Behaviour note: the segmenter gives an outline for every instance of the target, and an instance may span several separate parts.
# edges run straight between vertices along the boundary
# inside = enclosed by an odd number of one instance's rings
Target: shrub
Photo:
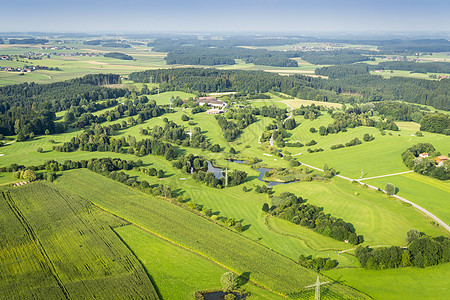
[[[237,288],[237,279],[233,272],[225,272],[221,277],[220,281],[224,292],[230,292]]]

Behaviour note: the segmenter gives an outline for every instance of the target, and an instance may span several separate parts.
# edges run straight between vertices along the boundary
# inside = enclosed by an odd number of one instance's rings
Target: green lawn
[[[397,195],[401,196],[419,205],[433,213],[439,218],[448,224],[450,223],[450,206],[446,204],[446,199],[448,199],[450,194],[450,181],[443,181],[425,176],[415,173],[409,173],[403,175],[367,180],[367,183],[384,189],[386,183],[393,183],[398,189]]]
[[[450,288],[448,284],[448,279],[450,275],[450,264],[446,263],[438,266],[429,267],[421,269],[419,268],[404,268],[383,270],[347,269],[338,269],[323,272],[332,278],[361,290],[365,291],[375,299],[415,299],[419,300],[424,299],[447,299],[450,293]]]

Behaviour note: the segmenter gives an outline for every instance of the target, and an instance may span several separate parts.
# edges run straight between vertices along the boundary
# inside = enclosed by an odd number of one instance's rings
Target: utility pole
[[[321,285],[329,283],[330,282],[320,282],[319,275],[317,277],[316,283],[312,285],[304,287],[306,288],[315,287],[315,300],[320,300],[320,287]]]
[[[192,136],[193,134],[191,128],[187,133],[190,137],[190,142],[192,142]]]
[[[228,186],[228,171],[229,173],[228,169],[227,167],[225,171],[221,171],[225,173],[225,186]]]

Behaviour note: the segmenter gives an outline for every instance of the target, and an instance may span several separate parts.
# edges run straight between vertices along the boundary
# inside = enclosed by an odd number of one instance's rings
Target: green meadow
[[[447,263],[440,265],[421,269],[419,268],[406,268],[379,270],[371,270],[350,268],[344,269],[337,269],[323,272],[327,275],[353,287],[365,291],[375,299],[415,299],[419,300],[424,299],[447,299],[450,292],[450,289],[446,281],[450,274],[450,265]]]
[[[195,291],[221,289],[220,278],[228,270],[217,264],[197,254],[149,233],[135,226],[125,226],[116,229],[116,231],[126,243],[140,259],[148,271],[151,270],[151,276],[157,287],[159,292],[163,299],[187,299],[192,298]],[[263,289],[252,284],[243,279],[241,287],[251,294],[251,299],[286,299],[281,296]]]
[[[138,191],[86,170],[67,171],[57,180],[57,184],[62,187],[91,200],[95,205],[157,235],[197,253],[238,273],[249,272],[252,281],[275,292],[286,294],[302,291],[302,287],[315,280],[315,273],[302,267],[290,259],[250,239],[196,215],[165,200],[146,195]],[[344,286],[334,285],[332,292],[344,297],[352,295],[364,296],[352,291]],[[268,274],[267,270],[272,270]]]

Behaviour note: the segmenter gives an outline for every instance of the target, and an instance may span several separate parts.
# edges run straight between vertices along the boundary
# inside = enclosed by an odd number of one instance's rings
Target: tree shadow
[[[185,191],[180,188],[177,189],[173,190],[172,191],[173,195],[176,196],[184,195]]]
[[[399,194],[398,193],[400,189],[397,187],[395,187],[395,194]]]
[[[247,230],[251,227],[251,224],[246,224],[248,225],[244,225],[242,228],[242,232],[246,231]]]
[[[258,176],[253,175],[251,176],[247,176],[247,180],[245,181],[251,181],[258,178]]]
[[[243,273],[237,277],[237,282],[238,286],[242,286],[248,283],[250,278],[251,272],[245,272]]]

